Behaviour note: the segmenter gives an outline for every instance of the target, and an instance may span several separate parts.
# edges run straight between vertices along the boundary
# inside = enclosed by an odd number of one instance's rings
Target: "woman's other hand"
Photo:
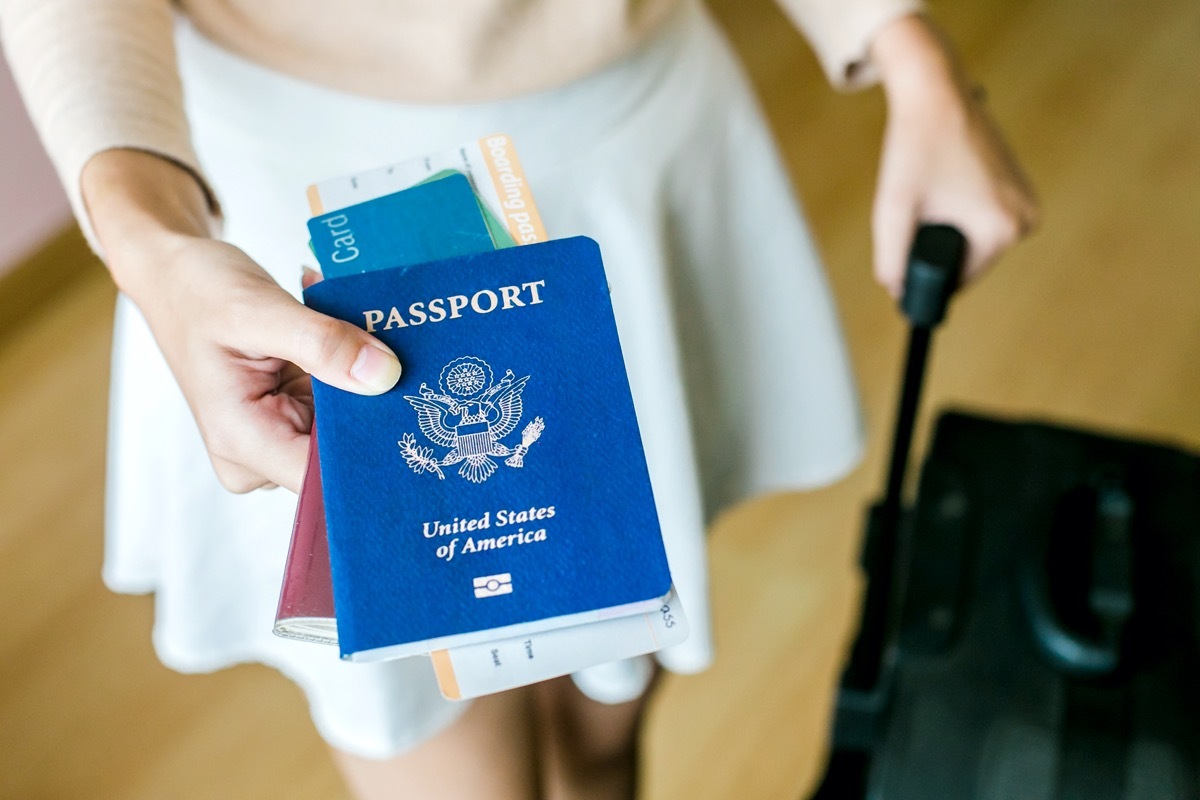
[[[964,283],[980,275],[994,260],[1036,226],[1039,211],[1033,191],[985,109],[981,93],[967,81],[947,43],[924,17],[916,15],[900,18],[881,31],[872,45],[871,58],[879,68],[887,100],[888,114],[872,219],[875,249],[874,264],[876,278],[895,297],[901,293],[908,251],[916,225],[926,222],[947,223],[958,227],[969,241]]]
[[[211,218],[203,191],[193,175],[158,156],[129,150],[111,150],[96,155],[85,168],[82,188],[105,259],[119,288],[133,300],[145,317],[191,408],[221,484],[235,493],[278,484],[298,492],[302,480],[313,412],[310,374],[331,385],[360,394],[379,394],[391,388],[400,376],[400,363],[388,348],[362,329],[305,308],[239,249],[210,237]]]

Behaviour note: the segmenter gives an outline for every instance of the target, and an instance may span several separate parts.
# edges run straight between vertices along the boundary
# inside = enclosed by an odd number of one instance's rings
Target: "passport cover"
[[[468,179],[460,173],[454,173],[410,188],[312,218],[308,222],[312,249],[326,278],[426,262],[436,258],[490,250],[494,248],[492,236]]]
[[[327,644],[337,644],[337,637],[317,442],[315,434],[310,440],[305,476],[300,492],[273,631],[282,637]],[[481,244],[474,224],[474,212],[481,214],[491,237],[484,243],[490,248],[497,239],[507,247],[516,244],[469,186],[474,205],[461,204],[461,186],[450,185],[450,191],[409,193],[404,199],[406,209],[413,213],[406,219],[392,218],[386,226],[376,224],[356,228],[354,246],[369,252],[388,252],[399,254],[400,263],[385,265],[374,259],[365,261],[362,271],[409,264],[412,258],[428,261],[462,254]],[[444,226],[453,232],[442,240],[430,239],[424,231],[411,227],[413,219],[434,217],[454,223]],[[465,182],[466,176],[454,170],[443,170],[427,178],[421,185],[448,179]],[[390,200],[381,207],[384,217],[393,212],[395,200]],[[336,218],[337,214],[326,214],[313,221]],[[436,204],[448,199],[451,203],[444,207]],[[319,232],[328,227],[323,223],[316,226]],[[382,198],[357,204],[367,206]]]
[[[396,351],[405,369],[398,385],[380,397],[361,397],[314,381],[319,444],[339,643],[343,656],[601,610],[654,601],[668,594],[671,581],[597,243],[579,237],[322,281],[304,292],[312,308],[368,329]]]

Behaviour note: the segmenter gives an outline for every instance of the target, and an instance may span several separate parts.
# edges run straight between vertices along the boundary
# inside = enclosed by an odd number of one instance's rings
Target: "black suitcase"
[[[1005,422],[952,412],[940,416],[911,510],[901,506],[901,489],[931,330],[940,322],[956,279],[963,243],[954,229],[937,226],[920,230],[910,263],[903,306],[913,325],[887,491],[870,513],[861,562],[868,581],[860,630],[839,690],[830,764],[815,798],[829,800],[1180,800],[1200,795],[1200,457],[1174,448],[1038,423]]]

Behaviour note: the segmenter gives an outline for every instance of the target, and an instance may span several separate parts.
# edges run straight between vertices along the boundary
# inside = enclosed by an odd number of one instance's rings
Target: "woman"
[[[816,254],[747,84],[723,39],[696,0],[373,2],[181,0],[178,20],[167,0],[2,0],[0,23],[15,74],[83,225],[121,290],[114,350],[105,579],[115,590],[156,593],[155,645],[164,663],[184,671],[208,670],[251,659],[276,666],[305,688],[315,722],[359,796],[630,797],[635,783],[636,725],[655,669],[643,659],[464,704],[442,701],[423,658],[361,666],[339,663],[331,651],[272,638],[269,632],[294,498],[263,487],[300,485],[312,413],[307,375],[364,395],[388,391],[401,373],[397,358],[363,330],[307,310],[294,299],[304,252],[304,184],[436,150],[494,132],[511,134],[552,235],[591,234],[602,246],[673,574],[694,634],[658,659],[678,672],[703,669],[711,659],[703,544],[704,521],[720,506],[754,492],[826,483],[851,467],[862,449],[852,382]],[[917,221],[953,222],[968,236],[970,280],[1034,224],[1033,197],[944,42],[913,0],[780,0],[810,39],[834,85],[853,89],[881,79],[890,109],[873,218],[876,277],[898,294],[908,242]],[[781,395],[795,412],[780,420],[769,403]]]

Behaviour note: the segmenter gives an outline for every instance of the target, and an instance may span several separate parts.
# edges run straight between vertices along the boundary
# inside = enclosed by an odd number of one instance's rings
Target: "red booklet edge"
[[[281,629],[290,620],[302,618],[335,620],[329,553],[315,422],[311,434],[305,474],[298,499],[289,548],[286,558],[274,631],[283,637],[325,642],[336,642],[336,637],[322,637]]]

